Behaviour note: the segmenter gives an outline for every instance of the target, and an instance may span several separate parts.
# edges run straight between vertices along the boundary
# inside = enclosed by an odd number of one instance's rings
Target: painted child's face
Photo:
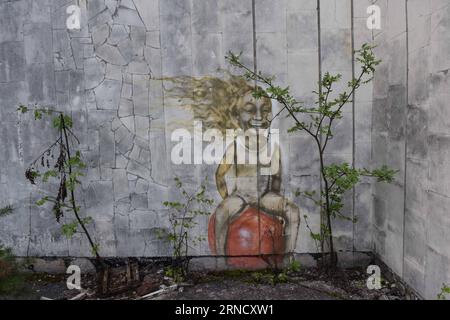
[[[256,99],[253,97],[251,91],[243,97],[242,106],[239,111],[239,119],[241,128],[245,131],[256,126],[263,129],[267,129],[270,125],[270,122],[272,118],[272,107],[270,99]]]

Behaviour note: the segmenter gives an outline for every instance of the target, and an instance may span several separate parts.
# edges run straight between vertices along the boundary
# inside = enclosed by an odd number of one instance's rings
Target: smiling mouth
[[[263,121],[259,120],[252,119],[250,122],[251,126],[254,127],[261,127],[263,123],[261,122]]]
[[[256,128],[267,128],[268,126],[268,125],[267,121],[262,120],[252,119],[250,122],[251,127]]]

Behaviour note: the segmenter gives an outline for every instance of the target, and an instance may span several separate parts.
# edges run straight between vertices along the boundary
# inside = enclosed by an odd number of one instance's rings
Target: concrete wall
[[[0,128],[1,132],[0,205],[11,204],[16,208],[14,215],[1,220],[0,241],[22,256],[86,256],[89,250],[82,236],[65,240],[49,209],[34,206],[42,190],[27,183],[23,174],[25,169],[52,140],[54,133],[49,126],[16,112],[18,104],[38,104],[72,113],[88,169],[81,194],[86,214],[94,217],[94,230],[104,256],[162,256],[170,254],[168,246],[157,237],[158,231],[168,227],[167,212],[160,202],[177,199],[172,177],[179,176],[192,191],[209,175],[208,193],[218,204],[221,200],[214,181],[215,165],[177,166],[170,162],[172,124],[192,116],[183,112],[167,91],[171,84],[163,79],[187,76],[193,79],[224,76],[218,69],[230,69],[223,58],[229,50],[242,51],[244,63],[277,76],[280,83],[290,86],[298,99],[311,103],[318,79],[326,71],[342,73],[345,84],[359,70],[351,51],[372,40],[377,46],[376,52],[383,61],[372,84],[361,89],[347,108],[327,155],[331,161],[345,160],[359,167],[387,164],[399,170],[395,183],[389,186],[365,180],[346,196],[345,214],[360,218],[356,225],[342,221],[335,222],[337,248],[344,251],[374,250],[399,275],[426,297],[434,298],[443,282],[450,282],[450,254],[447,243],[449,222],[447,215],[449,202],[448,128],[450,7],[447,0],[281,0],[277,1],[257,0],[78,0],[0,0]],[[290,123],[283,116],[273,125],[281,129],[282,169],[282,195],[300,207],[301,217],[306,214],[313,229],[319,228],[319,214],[310,202],[292,197],[296,189],[319,189],[318,160],[310,139],[302,134],[286,134]],[[367,8],[373,2],[382,8],[382,30],[372,30],[366,28]],[[315,246],[302,220],[295,252],[315,252]],[[81,8],[81,31],[68,30],[66,8],[74,3]],[[208,255],[212,253],[206,242],[194,247],[191,254]],[[208,216],[199,221],[196,233],[207,235]],[[273,113],[280,108],[274,103]]]
[[[390,186],[374,184],[374,238],[375,250],[388,265],[423,296],[432,299],[440,292],[443,283],[450,283],[449,218],[450,199],[449,152],[449,106],[450,90],[449,79],[450,57],[450,2],[435,0],[386,0],[377,2],[385,13],[383,30],[374,34],[374,41],[378,45],[377,53],[383,60],[375,79],[374,86],[373,122],[372,133],[374,164],[387,163],[400,171],[394,184]]]
[[[167,212],[160,202],[177,199],[173,179],[177,175],[193,190],[198,187],[205,175],[210,175],[208,193],[217,203],[221,201],[213,178],[216,167],[204,165],[191,166],[173,165],[170,160],[172,124],[187,115],[174,104],[166,90],[171,83],[160,79],[181,77],[220,77],[224,74],[217,69],[229,69],[224,57],[229,50],[242,51],[244,62],[265,72],[275,74],[283,85],[289,84],[298,99],[311,103],[318,78],[326,71],[343,73],[344,83],[351,79],[353,69],[352,48],[370,40],[371,34],[365,27],[365,1],[357,1],[353,8],[351,0],[285,0],[281,1],[249,0],[196,1],[188,0],[136,0],[108,1],[104,0],[74,1],[52,0],[35,1],[27,0],[9,1],[1,0],[0,5],[0,101],[2,150],[1,154],[0,185],[1,204],[12,204],[16,209],[15,215],[2,219],[0,239],[3,243],[14,248],[16,254],[36,256],[83,256],[89,252],[83,237],[67,240],[62,235],[49,208],[40,208],[33,205],[43,190],[29,185],[24,177],[24,170],[55,136],[50,126],[15,111],[19,104],[39,104],[70,112],[75,120],[76,129],[88,167],[81,195],[86,214],[95,217],[94,230],[104,256],[157,256],[170,254],[167,245],[157,237],[158,230],[168,227]],[[319,213],[310,202],[292,197],[295,191],[319,188],[318,160],[309,138],[301,134],[288,135],[286,131],[290,124],[283,116],[274,126],[282,130],[281,140],[283,173],[282,194],[300,208],[302,218],[306,214],[313,229],[318,229]],[[343,122],[336,127],[336,136],[329,150],[330,161],[344,160],[360,164],[369,159],[371,147],[369,131],[371,106],[371,91],[362,90],[354,104],[348,104]],[[360,222],[356,227],[347,222],[336,222],[337,247],[342,251],[371,250],[371,226],[370,185],[365,182],[347,197],[345,213],[360,216]],[[302,221],[295,252],[315,252],[315,247],[304,222]],[[81,8],[81,30],[66,29],[67,7],[74,4]],[[195,247],[191,254],[211,254],[207,243]],[[208,218],[199,220],[197,233],[206,235]],[[273,113],[280,107],[273,104]]]

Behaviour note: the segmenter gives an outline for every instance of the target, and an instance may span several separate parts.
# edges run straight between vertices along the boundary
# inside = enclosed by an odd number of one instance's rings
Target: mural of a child
[[[210,217],[208,232],[209,245],[213,254],[227,257],[227,264],[241,268],[262,268],[272,265],[279,265],[282,261],[284,253],[295,251],[300,220],[299,208],[281,195],[281,152],[278,144],[270,144],[262,132],[267,132],[270,126],[272,117],[272,104],[270,99],[255,99],[252,95],[254,87],[246,82],[243,78],[230,75],[227,79],[212,77],[193,78],[183,77],[172,81],[177,84],[176,95],[185,101],[192,111],[196,120],[200,120],[207,129],[217,129],[225,134],[227,129],[239,130],[249,135],[248,139],[235,138],[227,147],[222,160],[216,171],[216,187],[223,200]],[[257,160],[268,155],[271,154],[270,163],[266,164],[239,161],[237,158],[248,159],[253,155]]]

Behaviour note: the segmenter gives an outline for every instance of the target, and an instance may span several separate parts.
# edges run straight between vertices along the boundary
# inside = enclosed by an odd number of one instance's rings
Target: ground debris
[[[138,298],[138,299],[135,300],[150,300],[166,293],[177,290],[178,286],[179,285],[175,284],[174,285],[167,287],[164,286],[163,288],[159,290],[146,295]]]
[[[140,296],[143,296],[149,293],[156,291],[160,287],[161,283],[160,279],[157,278],[153,275],[146,275],[143,279],[140,285],[136,290],[136,294]]]
[[[194,300],[198,299],[211,300],[246,300],[250,299],[263,300],[340,300],[344,299],[361,300],[387,300],[410,299],[404,288],[403,284],[392,279],[383,281],[381,290],[368,290],[367,285],[367,275],[364,268],[340,270],[331,277],[314,268],[302,269],[297,272],[287,272],[270,270],[256,271],[235,270],[219,272],[205,271],[191,272],[185,282],[176,284],[172,278],[167,277],[160,266],[145,266],[140,268],[139,283],[127,290],[105,297],[97,297],[95,275],[83,275],[82,280],[83,291],[68,290],[65,281],[64,275],[58,277],[48,276],[34,276],[29,279],[28,286],[33,293],[23,297],[23,299],[38,299],[81,300],[101,299],[116,300]],[[119,282],[127,281],[124,273],[120,273]]]
[[[82,292],[72,298],[68,299],[71,300],[81,300],[83,299],[88,295],[86,291],[82,291]]]

